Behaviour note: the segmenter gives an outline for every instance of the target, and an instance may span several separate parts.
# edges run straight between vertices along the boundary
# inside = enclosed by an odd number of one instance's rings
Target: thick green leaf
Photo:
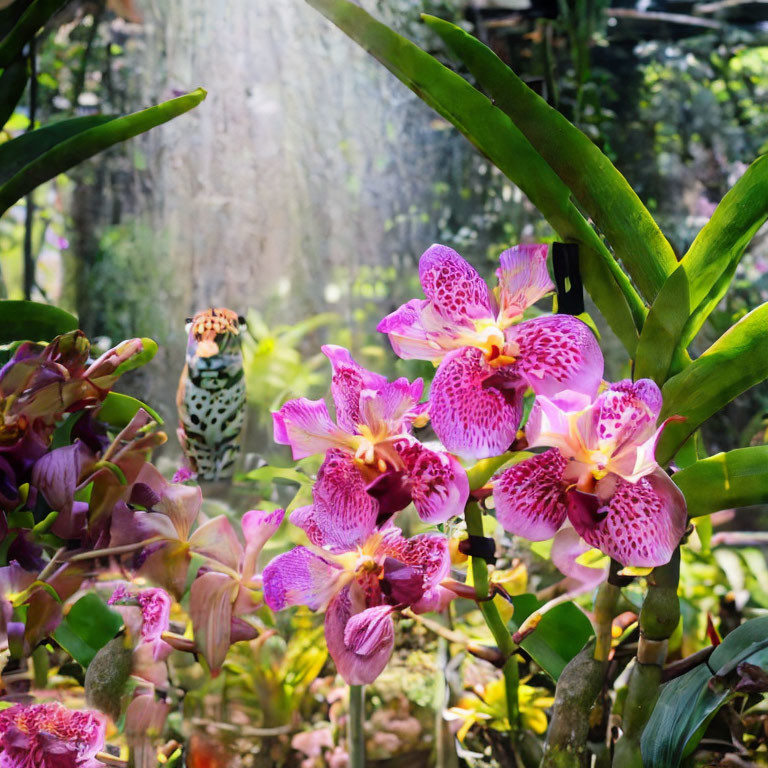
[[[110,392],[105,399],[98,412],[97,418],[114,428],[120,430],[127,426],[140,409],[144,409],[159,425],[163,425],[163,420],[151,407],[135,398],[121,393]]]
[[[684,417],[685,421],[668,424],[657,449],[656,456],[662,465],[667,463],[686,439],[707,419],[740,394],[768,377],[768,302],[752,311],[733,326],[696,360],[679,373],[667,381],[662,390],[664,401],[663,418],[675,415]]]
[[[451,123],[483,154],[523,191],[563,239],[578,243],[584,284],[603,315],[632,356],[645,313],[642,302],[600,238],[571,201],[569,189],[541,157],[509,118],[481,93],[461,77],[414,44],[376,20],[358,6],[346,0],[306,0],[309,4],[321,12],[385,66],[430,106]]]
[[[80,598],[71,608],[52,636],[82,667],[87,667],[98,651],[113,639],[123,624],[120,614],[112,610],[96,594],[90,593]]]
[[[702,229],[689,250],[662,288],[652,306],[642,332],[637,350],[635,376],[653,378],[661,385],[666,380],[676,352],[680,354],[687,348],[706,319],[725,294],[746,246],[768,217],[768,155],[757,159],[722,200],[707,225]]]
[[[768,616],[746,622],[729,634],[713,652],[707,663],[702,663],[685,674],[664,685],[642,737],[641,749],[645,768],[678,768],[682,760],[693,752],[704,734],[707,726],[719,709],[736,695],[725,681],[713,679],[712,669],[721,677],[733,672],[739,663],[746,661],[766,669],[768,665]]]
[[[652,301],[677,263],[672,248],[639,198],[623,176],[592,141],[532,90],[486,46],[457,26],[426,14],[423,19],[463,61],[499,108],[510,117],[538,152],[568,187],[605,236],[647,300]]]
[[[4,212],[14,203],[34,188],[86,159],[115,144],[142,133],[194,108],[205,98],[207,92],[200,88],[193,92],[126,116],[99,116],[75,118],[33,131],[0,145],[0,169],[8,164],[13,168],[12,175],[4,179],[0,178],[0,214]]]
[[[78,319],[73,315],[55,306],[30,301],[4,300],[0,302],[0,344],[5,344],[20,340],[39,341],[50,341],[57,336],[78,329]]]
[[[17,21],[0,43],[0,69],[8,66],[22,51],[24,47],[37,33],[45,24],[68,0],[34,0]]]
[[[731,450],[699,461],[673,475],[673,479],[685,496],[690,516],[706,515],[724,509],[768,503],[768,445]]]
[[[25,89],[28,78],[28,67],[25,59],[19,58],[10,63],[5,69],[0,77],[0,127],[4,126],[13,113]]]
[[[557,606],[545,613],[533,633],[522,641],[521,646],[534,660],[540,667],[557,680],[568,662],[580,652],[594,632],[591,622],[575,604],[567,602]],[[517,628],[525,619],[543,605],[531,593],[514,597],[512,601],[515,608],[513,620]]]

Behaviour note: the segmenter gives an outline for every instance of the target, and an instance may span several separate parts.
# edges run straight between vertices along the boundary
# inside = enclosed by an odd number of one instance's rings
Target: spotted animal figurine
[[[179,440],[190,467],[201,481],[222,481],[232,477],[240,449],[239,439],[244,425],[246,394],[240,339],[241,324],[245,321],[227,308],[211,308],[197,313],[188,323],[189,332],[185,366],[180,379],[177,395],[177,403],[180,422],[178,432]]]

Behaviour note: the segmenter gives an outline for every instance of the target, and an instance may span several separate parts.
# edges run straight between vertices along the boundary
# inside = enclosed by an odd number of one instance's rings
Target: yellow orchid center
[[[375,432],[367,425],[361,424],[356,426],[359,434],[352,437],[352,444],[355,450],[354,459],[358,464],[372,465],[376,464],[381,471],[385,471],[386,465],[382,468],[383,460],[376,457],[375,449],[376,445],[389,437],[388,433],[384,427]]]
[[[487,363],[493,367],[501,367],[514,363],[516,359],[513,355],[508,354],[509,350],[502,326],[494,320],[488,318],[475,321],[475,332],[467,335],[463,339],[467,344],[483,351]]]

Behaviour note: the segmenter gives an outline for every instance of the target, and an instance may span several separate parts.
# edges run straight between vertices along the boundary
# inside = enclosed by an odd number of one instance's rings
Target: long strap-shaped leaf
[[[744,391],[768,378],[768,302],[755,309],[728,330],[703,354],[679,373],[668,380],[662,389],[664,405],[662,418],[675,415],[684,417],[685,421],[668,424],[655,454],[660,464],[666,464],[682,444],[703,422]]]
[[[63,121],[52,126],[34,131],[0,145],[0,168],[12,167],[10,176],[0,178],[0,215],[14,203],[37,186],[86,159],[111,146],[148,130],[186,112],[199,104],[206,97],[206,92],[199,88],[192,92],[130,115],[113,117],[99,116],[79,118]]]
[[[768,503],[768,446],[758,446],[727,451],[699,461],[673,475],[673,479],[685,496],[690,516],[705,515],[724,509]]]
[[[632,356],[637,342],[637,328],[641,327],[646,312],[643,304],[601,240],[570,200],[568,189],[505,114],[469,83],[414,44],[396,33],[347,0],[306,0],[382,63],[431,107],[448,120],[481,152],[527,195],[563,239],[579,242],[584,283],[601,312]]]
[[[637,352],[635,374],[637,378],[650,377],[663,384],[670,371],[675,353],[679,355],[687,348],[706,319],[725,293],[746,246],[768,217],[768,156],[762,156],[755,161],[719,204],[710,220],[702,229],[674,272],[662,288],[652,306],[642,332]]]
[[[623,176],[592,141],[532,90],[484,44],[455,25],[425,14],[424,19],[462,60],[490,95],[496,105],[509,116],[548,164],[553,168],[603,233],[647,300],[652,301],[677,263],[672,248],[639,198]]]
[[[68,0],[35,0],[24,12],[14,26],[0,43],[0,68],[6,67],[15,59],[25,46],[45,24]]]

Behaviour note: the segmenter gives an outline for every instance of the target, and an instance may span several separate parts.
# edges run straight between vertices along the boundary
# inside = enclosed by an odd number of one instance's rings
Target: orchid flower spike
[[[410,434],[411,427],[427,423],[426,404],[420,403],[424,383],[419,379],[410,384],[404,377],[390,383],[381,375],[368,371],[354,361],[346,349],[335,346],[323,346],[323,351],[330,360],[333,368],[331,391],[336,411],[336,423],[332,420],[324,400],[313,401],[303,398],[289,401],[273,414],[275,441],[292,447],[294,460],[318,453],[327,453],[327,460],[346,461],[364,478],[366,487],[379,501],[382,519],[393,514],[413,502],[422,520],[432,523],[444,522],[453,516],[462,514],[469,492],[466,473],[456,458],[447,453],[426,448]]]
[[[687,514],[684,496],[655,460],[656,444],[666,423],[656,427],[662,404],[661,392],[652,380],[643,379],[636,382],[625,380],[612,385],[592,402],[582,394],[566,391],[556,398],[537,397],[526,428],[526,436],[531,447],[548,446],[552,448],[510,467],[495,479],[493,492],[498,520],[507,531],[535,541],[552,538],[568,518],[581,537],[590,545],[628,567],[655,567],[669,562],[685,531]]]
[[[300,604],[319,611],[325,610],[325,632],[329,651],[344,681],[353,685],[371,683],[385,667],[394,647],[393,611],[409,606],[416,612],[441,610],[454,595],[439,584],[448,576],[450,565],[448,538],[439,534],[421,534],[406,540],[398,528],[391,525],[382,528],[377,525],[378,505],[366,491],[363,479],[348,462],[337,459],[326,464],[315,486],[315,505],[293,511],[290,520],[306,532],[312,547],[299,546],[275,558],[263,570],[264,601],[274,610]]]
[[[530,386],[536,394],[551,395],[568,388],[594,397],[603,376],[603,357],[593,333],[583,322],[569,315],[544,316],[521,322],[524,310],[554,289],[546,267],[547,245],[518,245],[501,253],[497,292],[491,292],[476,270],[451,248],[434,244],[420,258],[419,273],[426,300],[413,299],[383,319],[377,329],[387,334],[396,353],[402,358],[430,360],[439,365],[430,392],[430,412],[434,431],[449,451],[477,460],[502,454],[513,443],[522,418],[522,395]]]

